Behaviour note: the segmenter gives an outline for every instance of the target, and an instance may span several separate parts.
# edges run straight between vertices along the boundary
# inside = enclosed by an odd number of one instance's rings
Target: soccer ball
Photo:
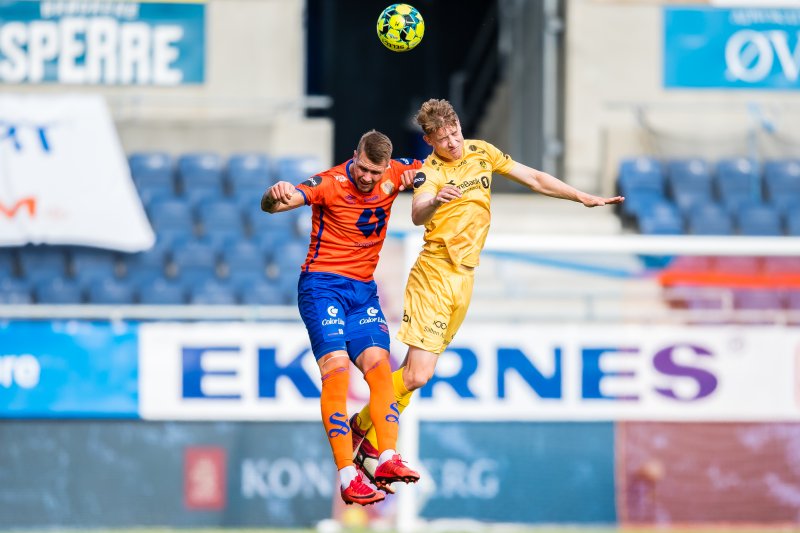
[[[406,4],[393,4],[384,9],[377,20],[377,30],[378,36],[383,45],[393,51],[402,52],[411,50],[420,43],[424,35],[425,26],[422,16],[413,6]]]

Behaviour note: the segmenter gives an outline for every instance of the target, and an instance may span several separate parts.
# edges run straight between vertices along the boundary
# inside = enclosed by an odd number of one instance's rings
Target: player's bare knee
[[[411,369],[407,368],[403,376],[405,386],[409,391],[413,391],[422,387],[430,380],[433,374],[433,369],[421,368],[423,369]]]

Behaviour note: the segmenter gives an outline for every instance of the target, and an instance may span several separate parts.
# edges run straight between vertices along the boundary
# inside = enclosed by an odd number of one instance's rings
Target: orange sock
[[[321,407],[322,420],[330,443],[336,465],[338,470],[353,465],[352,456],[352,438],[348,424],[346,404],[349,381],[349,371],[345,368],[338,368],[322,376]]]
[[[388,360],[383,359],[365,372],[364,376],[369,386],[370,392],[369,406],[372,420],[377,436],[377,449],[381,452],[388,449],[396,449],[400,414],[395,399],[390,366]]]

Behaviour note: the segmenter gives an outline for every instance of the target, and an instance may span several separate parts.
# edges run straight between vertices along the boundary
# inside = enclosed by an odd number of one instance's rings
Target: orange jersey
[[[422,164],[420,160],[396,159],[390,160],[390,167],[370,193],[363,193],[356,187],[350,174],[352,159],[311,178],[295,188],[303,194],[306,204],[312,206],[312,226],[308,256],[301,270],[308,272],[330,272],[361,281],[371,281],[385,238],[392,205],[399,192],[401,174],[406,170],[420,168]]]

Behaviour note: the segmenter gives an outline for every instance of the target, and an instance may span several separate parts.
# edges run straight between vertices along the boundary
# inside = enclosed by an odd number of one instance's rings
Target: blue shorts
[[[301,272],[298,284],[298,307],[310,339],[314,355],[317,360],[328,353],[338,350],[346,350],[353,363],[366,348],[376,346],[389,350],[390,340],[388,326],[378,300],[377,287],[375,281],[365,282],[351,279],[337,274],[316,272]]]

